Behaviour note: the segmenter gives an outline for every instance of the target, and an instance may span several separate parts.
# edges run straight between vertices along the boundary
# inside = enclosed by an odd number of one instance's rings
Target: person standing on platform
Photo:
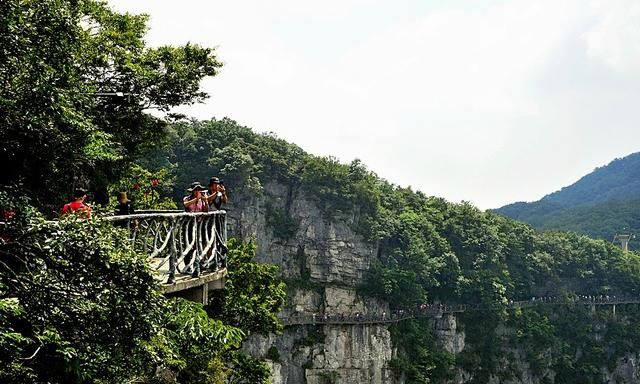
[[[208,208],[207,198],[202,192],[207,190],[198,182],[196,180],[187,191],[190,194],[183,198],[183,204],[186,212],[194,213],[207,212]],[[200,276],[200,270],[205,268],[201,265],[202,260],[200,260],[197,252],[198,246],[185,256],[184,262],[186,267],[183,273],[186,274],[191,274],[192,277],[196,278]],[[198,232],[198,238],[203,239],[202,234]],[[174,269],[170,262],[170,270]],[[200,231],[204,230],[201,226]]]
[[[188,195],[183,198],[183,202],[185,211],[190,212],[208,212],[208,201],[206,196],[202,192],[207,190],[200,183],[196,181],[191,184],[191,188],[187,189]]]
[[[211,210],[220,210],[222,205],[227,203],[227,196],[226,189],[224,185],[222,180],[217,177],[211,177],[209,181],[209,190],[208,203]]]
[[[87,196],[87,192],[83,189],[75,189],[73,196],[73,201],[70,202],[64,205],[61,211],[62,217],[71,213],[75,213],[87,219],[91,218],[91,207],[85,203]]]
[[[118,203],[114,210],[114,215],[118,216],[121,215],[130,215],[135,214],[135,210],[133,206],[131,201],[127,198],[127,192],[118,192]],[[117,226],[125,228],[131,224],[130,220],[125,221],[117,221],[116,224]]]

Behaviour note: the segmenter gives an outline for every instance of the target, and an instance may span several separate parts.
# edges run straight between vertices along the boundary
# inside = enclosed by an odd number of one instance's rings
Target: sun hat
[[[191,187],[187,189],[187,192],[191,193],[199,190],[201,191],[207,189],[201,185],[198,181],[196,181],[191,183]]]

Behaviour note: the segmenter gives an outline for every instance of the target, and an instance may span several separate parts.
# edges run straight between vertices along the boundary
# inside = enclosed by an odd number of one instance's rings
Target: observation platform
[[[105,219],[130,231],[130,238],[135,250],[148,255],[156,277],[161,283],[164,294],[168,296],[177,296],[207,304],[209,291],[224,288],[224,283],[227,272],[227,242],[226,211],[220,211],[197,213],[189,213],[181,211],[144,211],[133,215],[110,216]]]

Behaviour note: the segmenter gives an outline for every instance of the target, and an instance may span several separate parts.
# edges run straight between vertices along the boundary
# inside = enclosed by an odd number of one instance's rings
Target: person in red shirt
[[[74,191],[74,200],[64,205],[61,211],[61,215],[65,215],[69,214],[73,212],[78,213],[81,217],[90,218],[91,216],[91,207],[84,203],[87,197],[86,191],[82,189],[78,189]]]

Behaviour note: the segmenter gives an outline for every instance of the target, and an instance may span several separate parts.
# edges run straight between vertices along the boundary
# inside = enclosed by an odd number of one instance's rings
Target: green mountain
[[[616,233],[623,232],[640,233],[640,152],[615,160],[607,165],[596,169],[573,184],[531,203],[521,202],[509,204],[494,211],[511,218],[528,223],[538,229],[547,230],[567,230],[586,234],[593,237],[612,240]],[[632,241],[631,246],[636,248],[640,245],[637,241]]]

